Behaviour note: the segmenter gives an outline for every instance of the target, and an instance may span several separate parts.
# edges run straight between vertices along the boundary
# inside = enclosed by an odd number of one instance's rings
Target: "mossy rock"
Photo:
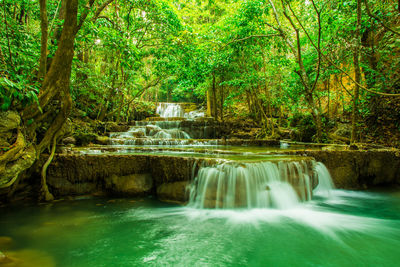
[[[170,202],[182,204],[186,203],[188,200],[189,195],[187,189],[187,187],[189,183],[188,181],[180,181],[182,182],[164,183],[157,187],[157,196],[159,200],[166,202]]]
[[[337,129],[334,133],[334,135],[341,137],[350,138],[351,136],[351,125],[349,124],[339,124]]]
[[[130,127],[125,124],[119,124],[115,122],[106,122],[105,125],[105,130],[108,132],[124,132],[128,130],[129,128]]]
[[[97,138],[97,135],[93,133],[77,132],[72,136],[76,139],[76,145],[80,146],[84,146],[89,144],[95,142]]]
[[[97,136],[96,138],[96,142],[97,144],[106,145],[110,144],[110,138],[107,136]]]
[[[18,113],[17,113],[13,111],[8,111],[6,112],[0,112],[0,133],[5,133],[11,130],[15,129],[20,125],[21,119]]]

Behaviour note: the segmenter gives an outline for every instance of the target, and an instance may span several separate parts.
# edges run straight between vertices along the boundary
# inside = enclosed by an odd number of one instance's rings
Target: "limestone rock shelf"
[[[171,155],[163,155],[164,151],[157,154],[111,154],[107,153],[101,154],[58,154],[48,169],[48,181],[50,189],[58,197],[100,193],[121,196],[157,195],[161,200],[177,202],[185,202],[188,196],[185,190],[186,186],[195,176],[200,166],[215,164],[223,159],[214,158],[187,156]],[[310,150],[285,150],[285,154],[290,156],[279,157],[283,152],[271,151],[265,154],[272,155],[277,154],[276,161],[292,157],[309,158],[324,163],[331,173],[335,187],[345,189],[366,189],[374,186],[385,185],[400,185],[400,174],[397,170],[400,166],[400,154],[396,151],[381,150],[371,151],[332,151]],[[275,160],[272,156],[269,160]]]

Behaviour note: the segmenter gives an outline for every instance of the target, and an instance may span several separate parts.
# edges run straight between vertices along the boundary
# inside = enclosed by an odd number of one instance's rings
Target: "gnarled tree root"
[[[0,176],[6,181],[1,181],[3,179],[0,179],[0,184],[0,189],[10,187],[15,183],[19,176],[20,172],[18,171],[11,171],[12,167],[6,167],[8,163],[16,161],[21,157],[25,155],[24,150],[26,146],[25,138],[20,129],[18,129],[17,138],[11,149],[0,156]],[[17,164],[19,163],[14,163]]]
[[[55,134],[53,138],[52,146],[50,155],[46,162],[45,163],[42,168],[41,175],[41,187],[40,192],[39,199],[43,201],[50,201],[54,200],[54,196],[50,193],[47,184],[47,169],[54,157],[56,149],[57,138],[58,134]]]

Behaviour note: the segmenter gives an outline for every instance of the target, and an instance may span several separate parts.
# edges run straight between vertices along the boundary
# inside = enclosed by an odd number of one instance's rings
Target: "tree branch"
[[[378,16],[373,15],[370,9],[368,2],[368,0],[363,0],[366,7],[367,14],[371,17],[378,21],[384,28],[393,33],[400,36],[400,32],[395,30],[387,25],[387,24],[377,17]]]
[[[395,94],[378,92],[367,88],[361,84],[356,81],[355,80],[351,75],[341,68],[328,57],[322,51],[314,42],[311,38],[307,31],[297,17],[296,15],[295,17],[303,31],[304,31],[311,44],[318,52],[319,54],[333,66],[347,76],[354,84],[359,86],[362,89],[370,93],[386,96],[400,96],[400,94]]]
[[[85,10],[81,16],[75,30],[75,34],[77,33],[82,26],[88,15],[90,10],[92,7],[95,1],[96,0],[89,0],[88,4],[85,8]]]
[[[112,23],[113,28],[120,30],[121,30],[120,27],[117,26],[114,21],[112,21],[109,17],[105,16],[98,16],[97,19],[103,19],[107,20],[111,25]]]
[[[144,87],[133,96],[132,99],[127,102],[121,106],[119,107],[115,110],[108,114],[108,116],[110,116],[114,114],[118,111],[122,109],[122,108],[131,104],[135,99],[141,95],[148,89],[157,85],[161,80],[161,78],[160,77],[155,80],[151,82],[147,85]]]
[[[47,1],[45,0],[40,0],[40,16],[41,38],[41,47],[40,62],[38,76],[39,80],[41,80],[45,76],[47,68],[47,55],[48,27],[47,6]]]
[[[319,77],[320,75],[321,65],[321,61],[322,57],[320,52],[321,44],[322,27],[321,26],[321,14],[319,10],[318,10],[314,1],[315,0],[311,0],[315,11],[316,11],[318,23],[318,50],[317,48],[318,54],[318,60],[317,71],[317,75],[315,79],[314,83],[312,87],[312,91],[314,91],[318,82]]]
[[[284,31],[281,26],[280,20],[276,9],[274,4],[272,0],[268,0],[272,8],[276,23],[278,24],[278,27],[276,27],[268,23],[265,24],[270,27],[279,32],[279,34],[287,44],[294,55],[296,54],[296,52],[293,44],[287,37]]]
[[[105,2],[99,7],[98,8],[95,13],[94,18],[93,16],[92,21],[96,21],[100,14],[108,5],[114,1],[115,0],[108,0]]]
[[[220,48],[222,49],[233,43],[238,42],[244,41],[248,39],[255,38],[265,38],[277,36],[280,36],[280,34],[269,34],[267,35],[253,35],[238,39],[235,39],[227,43],[223,46]]]

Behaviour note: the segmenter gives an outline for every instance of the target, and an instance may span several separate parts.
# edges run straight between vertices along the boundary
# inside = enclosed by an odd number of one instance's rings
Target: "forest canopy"
[[[399,110],[400,81],[399,77],[400,9],[398,1],[352,0],[211,0],[207,1],[117,0],[39,0],[1,0],[0,47],[0,106],[2,110],[33,111],[32,106],[38,106],[40,111],[45,113],[52,98],[61,100],[58,89],[48,85],[57,82],[57,74],[52,78],[48,78],[53,64],[58,64],[67,69],[64,83],[71,98],[71,108],[65,108],[64,121],[70,112],[102,121],[106,120],[123,121],[135,119],[135,109],[151,109],[151,102],[163,101],[208,103],[208,115],[222,121],[230,117],[251,118],[263,127],[262,136],[272,136],[285,120],[307,113],[317,129],[313,141],[327,141],[326,133],[332,120],[352,120],[352,141],[359,140],[365,132],[376,134],[380,123],[388,131],[399,130],[400,125],[396,117]],[[54,60],[62,42],[62,33],[71,15],[68,8],[71,3],[76,6],[74,28],[69,36],[73,54],[71,65],[62,65],[69,60]],[[26,122],[40,122],[36,111],[35,116],[25,116]],[[48,92],[55,92],[45,101],[46,85]]]

